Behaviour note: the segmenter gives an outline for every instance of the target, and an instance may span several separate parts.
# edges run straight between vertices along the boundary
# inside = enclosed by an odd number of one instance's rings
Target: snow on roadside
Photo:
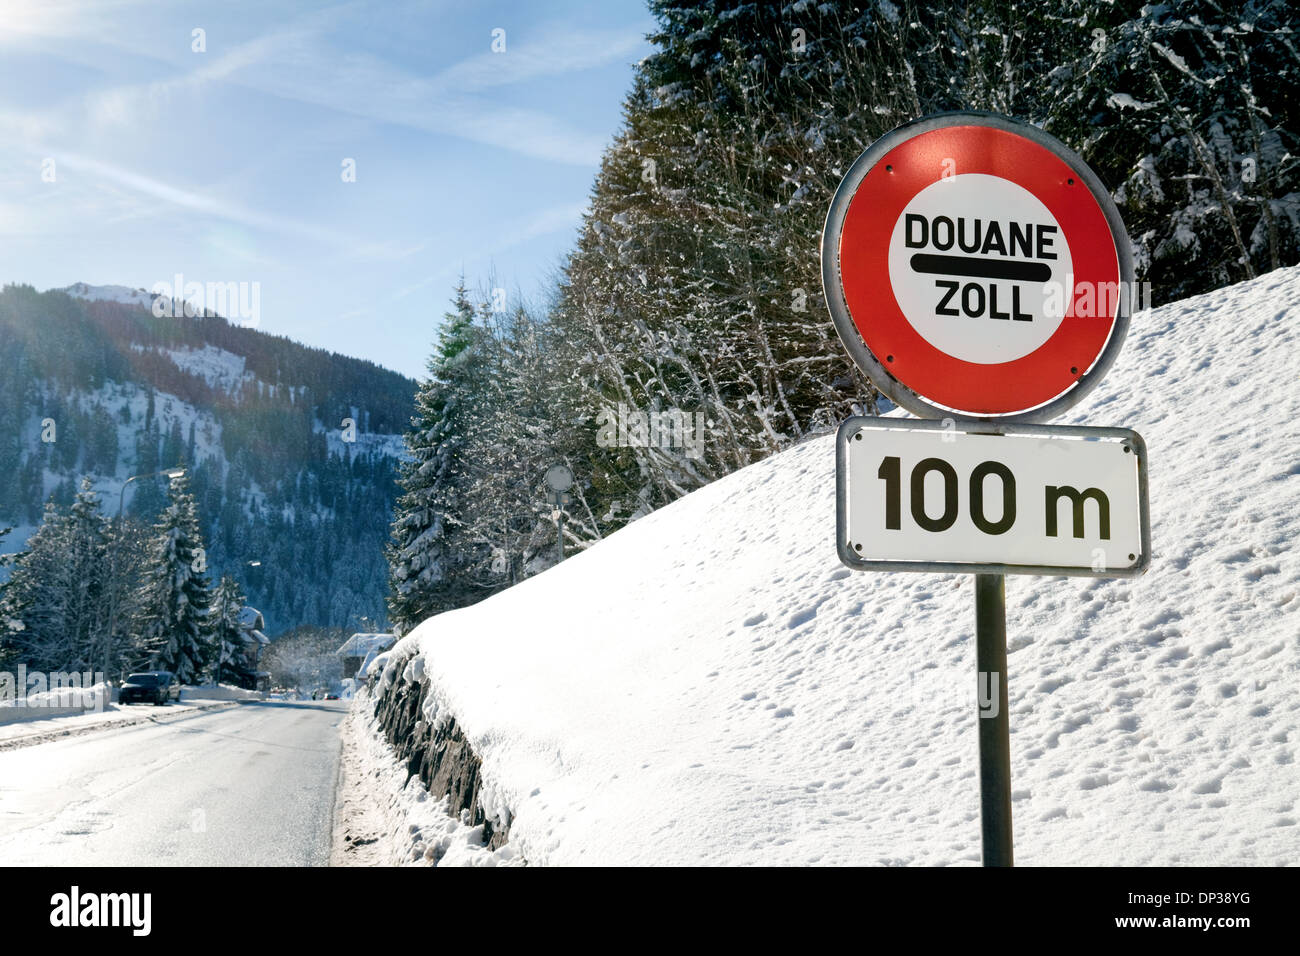
[[[217,686],[206,685],[194,686],[186,685],[182,687],[181,700],[187,702],[194,701],[265,700],[268,696],[265,691],[250,690],[235,685],[223,683]]]
[[[357,866],[400,865],[475,866],[521,865],[523,861],[509,844],[490,851],[483,844],[483,825],[468,826],[466,810],[458,820],[448,815],[448,798],[433,799],[418,777],[410,774],[382,735],[374,714],[374,700],[364,687],[357,694],[342,725],[341,784],[337,803],[332,865]]]
[[[182,686],[180,700],[166,704],[163,711],[154,710],[151,704],[122,704],[117,701],[118,690],[110,685],[101,683],[83,687],[65,687],[26,695],[19,699],[0,699],[0,750],[8,745],[24,746],[60,736],[83,733],[110,726],[122,726],[149,720],[168,719],[178,711],[191,713],[221,706],[221,702],[265,699],[265,693],[225,684],[218,686]]]
[[[173,702],[160,709],[150,704],[125,705],[109,704],[101,710],[69,715],[48,716],[40,712],[40,708],[13,708],[26,712],[15,720],[0,719],[0,750],[29,746],[68,736],[75,736],[148,722],[161,723],[193,715],[204,711],[236,706],[238,701],[214,701]]]
[[[18,699],[0,699],[0,719],[25,712],[38,714],[50,709],[74,708],[84,710],[102,710],[111,698],[113,688],[105,682],[93,684],[61,687],[36,693],[29,693]],[[6,682],[0,681],[0,687],[6,686]]]
[[[824,435],[727,477],[635,523],[566,562],[479,604],[427,620],[389,653],[383,680],[398,680],[418,654],[438,711],[453,714],[482,763],[483,783],[511,813],[510,844],[532,864],[976,864],[980,859],[972,586],[969,575],[855,574],[839,565],[834,546],[834,442]],[[1149,574],[1132,581],[1010,576],[1007,585],[1014,812],[1017,862],[1036,865],[1287,864],[1300,859],[1295,753],[1300,736],[1300,569],[1294,547],[1300,535],[1300,388],[1294,370],[1300,318],[1300,267],[1137,315],[1127,343],[1105,383],[1059,423],[1134,427],[1149,444],[1154,557]]]

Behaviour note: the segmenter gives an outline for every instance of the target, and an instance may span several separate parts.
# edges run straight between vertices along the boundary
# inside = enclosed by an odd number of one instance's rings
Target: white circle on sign
[[[997,176],[969,173],[938,180],[920,191],[906,206],[895,225],[889,245],[889,273],[895,300],[911,326],[935,348],[955,358],[977,364],[1000,364],[1023,358],[1047,342],[1060,325],[1071,297],[1072,263],[1069,248],[1058,222],[1044,204],[1027,189]]]

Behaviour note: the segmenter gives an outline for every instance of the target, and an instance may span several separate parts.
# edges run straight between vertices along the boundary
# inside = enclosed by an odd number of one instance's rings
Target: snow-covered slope
[[[256,377],[245,369],[246,361],[244,357],[210,345],[206,345],[201,349],[189,348],[166,350],[168,356],[178,368],[201,378],[211,387],[233,395],[244,382],[256,383]]]
[[[11,423],[14,440],[0,444],[0,528],[16,527],[0,541],[0,555],[24,550],[51,496],[66,509],[84,475],[90,477],[104,513],[133,515],[147,522],[161,500],[161,481],[126,484],[127,477],[185,463],[200,504],[210,574],[238,576],[248,598],[264,610],[272,635],[302,624],[353,626],[358,618],[382,618],[387,571],[382,555],[395,488],[390,475],[405,454],[402,437],[416,383],[368,362],[301,345],[283,337],[222,322],[150,315],[151,295],[145,290],[81,283],[43,293],[18,282],[0,290],[0,418]],[[356,423],[356,442],[342,423],[348,409]]]
[[[430,619],[395,649],[387,676],[425,674],[440,717],[453,713],[483,761],[486,804],[510,811],[512,845],[531,863],[834,863],[973,864],[980,860],[972,578],[964,575],[852,573],[839,565],[834,548],[834,440],[826,435],[714,483],[553,569],[479,605]],[[1062,423],[1135,426],[1149,445],[1154,558],[1149,574],[1133,582],[1013,576],[1007,582],[1016,861],[1025,864],[1282,864],[1300,859],[1300,780],[1294,760],[1300,741],[1300,570],[1292,544],[1300,531],[1300,385],[1296,372],[1300,267],[1137,316],[1120,360],[1100,388]]]
[[[84,283],[76,283],[61,290],[74,297],[92,301],[106,301],[138,306],[148,309],[152,308],[154,294],[143,289],[134,289],[118,285],[95,286]]]

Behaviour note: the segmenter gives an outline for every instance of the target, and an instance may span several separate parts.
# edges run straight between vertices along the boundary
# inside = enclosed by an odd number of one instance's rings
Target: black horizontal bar
[[[1024,262],[1000,259],[926,254],[914,254],[911,259],[911,266],[915,272],[921,273],[1038,282],[1047,282],[1051,277],[1051,266],[1041,262]]]

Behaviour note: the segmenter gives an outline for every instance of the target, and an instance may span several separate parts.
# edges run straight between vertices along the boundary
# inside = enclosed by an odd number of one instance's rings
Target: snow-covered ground
[[[483,762],[486,803],[509,810],[511,846],[531,864],[823,863],[976,864],[980,858],[972,579],[965,575],[852,573],[838,563],[834,543],[834,444],[825,435],[718,481],[497,597],[426,621],[393,651],[385,678],[420,673],[432,682],[433,720],[453,713]],[[1154,559],[1148,575],[1131,581],[1012,576],[1006,579],[1016,856],[1021,864],[1284,864],[1300,859],[1298,650],[1300,646],[1300,571],[1293,546],[1300,528],[1300,385],[1296,373],[1300,267],[1139,315],[1108,380],[1061,422],[1135,427],[1149,446]]]
[[[345,866],[414,865],[492,866],[520,864],[520,859],[509,844],[490,851],[483,846],[483,828],[448,815],[448,798],[434,799],[380,736],[368,691],[362,689],[342,726],[340,788],[337,800],[332,864]]]
[[[5,695],[0,695],[0,726],[16,722],[42,722],[68,716],[80,716],[87,713],[100,713],[113,707],[112,701],[114,692],[109,684],[103,682],[83,687],[79,681],[76,686],[66,686],[51,690],[17,696],[15,684],[10,684]],[[13,675],[0,676],[0,688],[6,685],[5,676],[9,676],[11,681]]]
[[[180,702],[173,702],[160,708],[150,704],[124,705],[108,704],[99,710],[88,710],[83,713],[69,713],[61,708],[21,708],[9,707],[0,713],[0,751],[45,743],[56,739],[149,722],[163,723],[193,715],[202,711],[237,706],[237,700],[194,697]]]
[[[74,402],[82,413],[89,413],[98,404],[112,416],[117,432],[118,458],[114,476],[95,476],[94,489],[100,495],[103,509],[109,515],[116,513],[123,485],[127,477],[138,469],[136,458],[136,442],[147,411],[149,393],[132,383],[120,383],[109,380],[93,390],[76,390],[62,397],[65,401]],[[210,411],[202,410],[169,393],[157,391],[153,394],[155,420],[161,434],[168,434],[177,423],[183,439],[187,441],[192,427],[195,435],[195,455],[197,460],[214,457],[225,459],[221,426]],[[21,437],[25,447],[40,447],[44,416],[35,412],[22,424]],[[11,553],[22,549],[36,526],[18,528],[0,544],[0,553]],[[44,472],[45,494],[51,494],[67,476],[47,468]],[[120,413],[124,406],[130,410],[130,421],[122,422]],[[128,491],[126,505],[132,495]]]
[[[210,345],[205,345],[202,349],[186,348],[164,351],[178,368],[202,379],[211,387],[233,395],[245,381],[255,382],[257,377],[245,369],[246,361],[244,357]]]
[[[365,454],[386,456],[395,460],[405,460],[409,455],[403,434],[357,431],[350,441],[344,441],[341,423],[330,423],[328,428],[317,421],[313,426],[313,431],[324,433],[327,444],[327,452],[342,457]],[[353,409],[354,421],[358,421],[357,412]]]
[[[227,684],[216,686],[183,686],[178,700],[156,710],[151,705],[118,703],[118,689],[101,683],[84,688],[64,688],[25,695],[18,699],[0,699],[0,748],[7,742],[35,740],[89,731],[100,725],[119,725],[123,722],[133,723],[152,719],[179,711],[207,709],[221,702],[265,699],[267,694]]]

